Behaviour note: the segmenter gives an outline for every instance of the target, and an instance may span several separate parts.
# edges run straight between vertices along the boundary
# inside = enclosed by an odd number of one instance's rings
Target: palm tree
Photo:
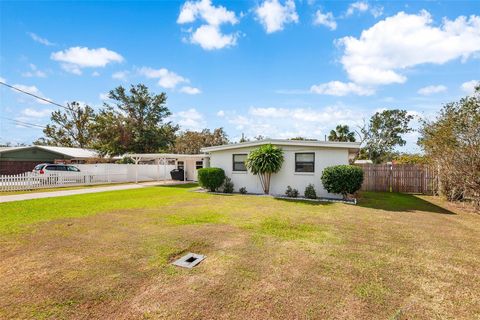
[[[245,164],[248,169],[255,175],[259,176],[261,184],[265,194],[269,193],[271,175],[278,172],[281,168],[284,160],[283,150],[271,144],[266,144],[256,149],[251,151],[248,156]]]
[[[328,138],[329,141],[348,142],[354,142],[356,141],[354,132],[350,132],[348,125],[337,125],[335,130],[331,130],[329,135]]]

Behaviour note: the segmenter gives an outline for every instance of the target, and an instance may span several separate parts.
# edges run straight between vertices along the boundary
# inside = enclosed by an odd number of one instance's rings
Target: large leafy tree
[[[427,157],[434,163],[439,175],[441,193],[451,200],[458,200],[466,198],[472,199],[478,208],[480,208],[480,83],[472,95],[465,97],[458,101],[446,104],[436,119],[431,121],[423,121],[420,133],[419,144],[423,149]]]
[[[329,135],[328,138],[329,141],[348,142],[354,142],[356,141],[354,132],[350,132],[349,126],[347,125],[337,125],[335,130],[331,130]]]
[[[43,131],[45,137],[41,138],[34,142],[34,144],[41,145],[48,145],[87,148],[92,147],[95,140],[95,134],[93,128],[93,123],[95,116],[95,111],[87,105],[82,105],[77,102],[68,103],[64,111],[63,109],[55,111],[51,114],[51,124],[48,124]]]
[[[157,152],[171,148],[175,139],[175,133],[179,128],[165,119],[172,114],[166,106],[166,93],[154,94],[149,91],[148,87],[142,84],[137,85],[132,85],[129,90],[120,86],[109,92],[109,98],[112,103],[105,103],[104,108],[95,119],[95,130],[97,134],[97,141],[95,146],[102,154],[117,155],[129,152],[136,153],[152,153]]]
[[[199,132],[193,131],[186,131],[181,133],[176,137],[174,145],[171,150],[173,153],[188,154],[199,154],[201,148],[226,144],[229,142],[228,137],[223,128],[216,128],[212,133],[209,129],[205,129]]]
[[[280,171],[281,168],[284,161],[284,157],[282,149],[271,144],[266,144],[256,149],[252,150],[249,154],[246,161],[246,166],[254,175],[258,175],[263,189],[265,194],[269,194],[270,186],[271,175]]]
[[[402,135],[412,131],[408,124],[413,118],[413,116],[408,114],[406,110],[401,110],[395,109],[393,110],[385,110],[381,112],[377,112],[372,116],[368,125],[364,126],[361,130],[363,137],[363,142],[364,146],[361,152],[361,157],[370,159],[375,163],[380,163],[386,160],[392,153],[396,146],[404,146],[407,142],[403,139]]]

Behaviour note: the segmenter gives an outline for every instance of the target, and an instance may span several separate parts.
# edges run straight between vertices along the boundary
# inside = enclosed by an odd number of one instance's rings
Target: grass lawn
[[[125,185],[134,184],[132,183],[127,182],[124,182],[120,183],[116,183],[94,184],[90,185],[74,186],[64,187],[46,188],[34,189],[30,190],[12,191],[0,192],[0,196],[15,195],[23,194],[38,193],[46,192],[59,191],[73,190],[84,189],[100,187],[114,186],[119,185]]]
[[[0,318],[51,318],[170,319],[190,318],[219,319],[449,319],[480,319],[480,215],[451,209],[440,200],[431,197],[383,193],[364,193],[357,206],[335,203],[306,203],[251,196],[206,194],[191,192],[188,186],[156,187],[6,203],[0,203]],[[206,260],[192,270],[181,269],[168,263],[189,251],[207,255]]]

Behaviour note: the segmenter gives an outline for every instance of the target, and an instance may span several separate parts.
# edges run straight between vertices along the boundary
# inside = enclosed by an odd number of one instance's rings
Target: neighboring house
[[[46,146],[27,146],[23,147],[0,147],[0,175],[10,175],[22,173],[32,170],[38,163],[53,163],[57,162],[78,163],[84,163],[89,160],[99,158],[98,152],[92,150],[79,148],[58,147]]]
[[[319,196],[328,197],[338,197],[338,195],[328,194],[321,182],[322,171],[328,166],[349,164],[349,160],[358,152],[361,143],[351,142],[339,142],[267,139],[259,141],[232,144],[203,148],[202,152],[210,154],[210,167],[218,167],[223,169],[228,177],[232,179],[236,191],[242,187],[246,187],[247,191],[253,193],[263,193],[258,176],[252,174],[245,168],[245,161],[250,151],[264,144],[270,143],[279,147],[284,151],[284,162],[281,169],[277,174],[272,174],[270,192],[277,195],[284,194],[287,186],[295,187],[302,196],[307,184],[313,184]]]

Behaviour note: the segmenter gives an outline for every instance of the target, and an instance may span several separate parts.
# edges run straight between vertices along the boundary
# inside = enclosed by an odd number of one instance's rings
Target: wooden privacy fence
[[[438,178],[436,172],[432,167],[425,165],[407,165],[403,164],[399,165],[381,164],[361,164],[360,166],[364,172],[364,181],[361,190],[366,191],[400,192],[409,193],[436,194],[438,190]]]

